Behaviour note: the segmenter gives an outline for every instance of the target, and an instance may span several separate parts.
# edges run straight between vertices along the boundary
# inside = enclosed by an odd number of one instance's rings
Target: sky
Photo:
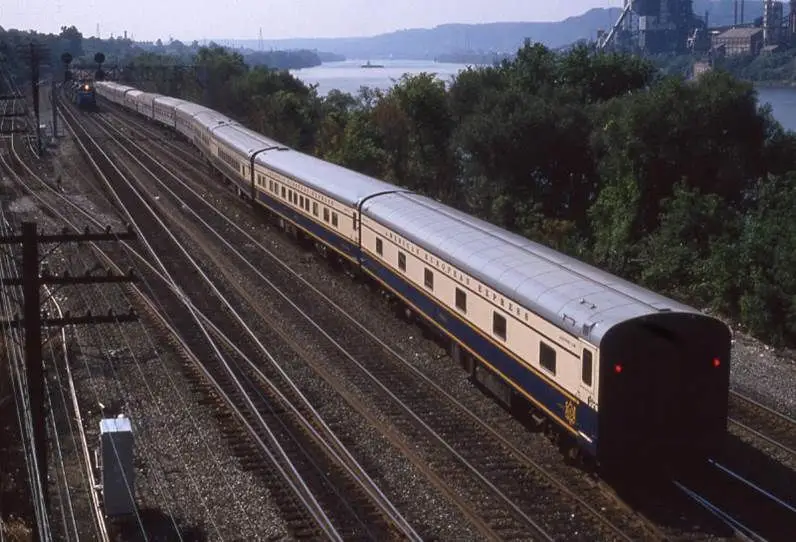
[[[105,0],[4,0],[0,6],[0,27],[58,33],[61,26],[75,25],[85,36],[96,36],[99,23],[101,38],[123,35],[125,30],[137,40],[174,39],[187,40],[213,38],[257,39],[261,28],[264,38],[368,36],[408,28],[426,28],[446,23],[472,23],[506,21],[555,21],[582,13],[594,7],[620,7],[624,0],[214,0],[137,0],[133,1]]]

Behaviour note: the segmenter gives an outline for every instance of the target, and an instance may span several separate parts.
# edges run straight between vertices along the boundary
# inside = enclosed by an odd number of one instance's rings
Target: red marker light
[[[716,357],[717,358],[713,358],[713,364],[714,368],[716,368],[720,367],[721,363],[720,359]]]
[[[617,374],[621,373],[623,369],[622,365],[619,364],[615,364],[614,369]]]

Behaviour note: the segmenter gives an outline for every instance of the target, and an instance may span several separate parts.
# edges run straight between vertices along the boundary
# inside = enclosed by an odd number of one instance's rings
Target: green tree
[[[734,268],[739,269],[743,287],[739,302],[741,320],[752,333],[792,344],[796,341],[796,219],[792,213],[796,205],[796,172],[790,172],[786,176],[770,178],[758,185],[755,197],[755,207],[746,220],[741,241],[741,257]]]

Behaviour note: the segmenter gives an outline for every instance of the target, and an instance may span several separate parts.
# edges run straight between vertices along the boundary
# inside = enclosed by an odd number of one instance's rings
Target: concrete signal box
[[[121,416],[116,418],[102,419],[100,423],[100,449],[102,484],[105,515],[110,516],[118,516],[131,514],[135,512],[134,458],[132,425],[129,419]]]

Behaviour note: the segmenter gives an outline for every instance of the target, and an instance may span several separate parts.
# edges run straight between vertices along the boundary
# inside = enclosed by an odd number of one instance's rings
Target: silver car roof
[[[269,139],[240,125],[234,124],[229,124],[217,127],[213,131],[213,137],[217,138],[227,145],[248,158],[255,151],[271,146],[278,145],[275,141]]]
[[[176,106],[176,110],[178,114],[182,117],[193,117],[201,113],[215,112],[214,111],[204,106],[183,100],[182,103]]]
[[[211,130],[217,129],[218,127],[226,125],[234,125],[235,123],[232,119],[212,109],[208,109],[205,111],[201,111],[196,114],[194,118],[195,122],[196,122]]]
[[[112,88],[110,87],[120,88],[118,87],[131,88],[135,88],[129,86],[123,85],[119,83],[111,81],[97,81],[95,84],[98,86],[102,86]]]
[[[138,96],[138,100],[151,105],[155,99],[163,96],[163,95],[156,93],[141,92]]]
[[[167,96],[160,95],[154,99],[159,104],[165,105],[177,108],[176,107],[184,102],[184,100]]]
[[[286,176],[290,177],[319,191],[334,199],[345,203],[351,206],[357,205],[363,198],[374,194],[403,189],[372,177],[364,175],[309,155],[293,150],[276,150],[259,154],[255,162]]]
[[[597,345],[608,330],[615,325],[633,318],[668,311],[700,313],[696,310],[551,249],[413,192],[376,197],[363,205],[363,213],[392,229],[509,298],[569,332]]]

